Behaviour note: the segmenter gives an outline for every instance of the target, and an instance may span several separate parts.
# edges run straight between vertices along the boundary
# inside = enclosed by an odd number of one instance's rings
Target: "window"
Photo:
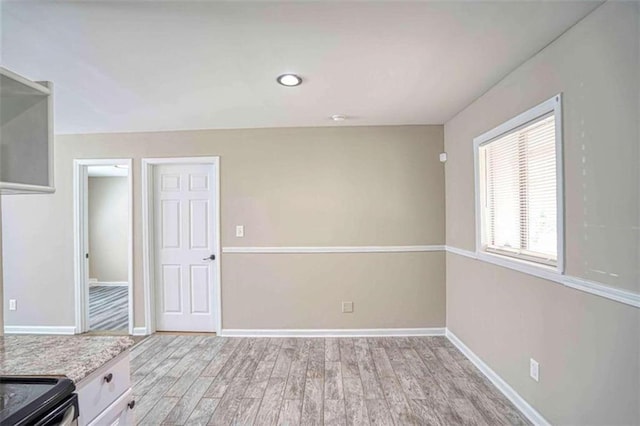
[[[504,256],[551,267],[561,270],[563,261],[562,186],[561,113],[560,94],[541,104],[488,132],[474,140],[476,163],[478,230],[478,252]]]

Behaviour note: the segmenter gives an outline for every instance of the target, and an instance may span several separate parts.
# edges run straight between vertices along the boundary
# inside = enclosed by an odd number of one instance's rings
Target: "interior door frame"
[[[89,297],[88,286],[89,274],[87,260],[85,256],[88,251],[88,166],[126,165],[128,169],[127,183],[128,189],[128,252],[127,256],[128,262],[128,274],[127,278],[128,296],[128,333],[132,336],[134,321],[133,290],[133,178],[132,159],[73,159],[73,196],[74,218],[74,270],[75,292],[75,333],[79,334],[89,331]]]
[[[214,332],[220,335],[222,323],[221,278],[221,253],[220,192],[220,156],[204,156],[198,157],[143,158],[141,162],[142,166],[142,221],[143,243],[143,272],[145,311],[145,334],[153,334],[156,330],[156,306],[155,282],[155,254],[154,199],[154,167],[161,165],[177,165],[200,164],[213,166],[215,182],[213,186],[215,192],[214,197],[215,208],[213,213],[217,235],[212,236],[213,250],[218,262],[214,276],[212,293],[215,299],[213,307],[216,311],[214,318]]]

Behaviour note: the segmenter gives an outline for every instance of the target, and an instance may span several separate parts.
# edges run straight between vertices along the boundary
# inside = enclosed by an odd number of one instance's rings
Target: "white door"
[[[180,164],[178,165],[155,165],[154,170],[154,197],[156,329],[160,331],[215,331],[214,292],[214,281],[217,277],[218,260],[215,256],[217,249],[216,242],[218,231],[214,213],[218,207],[216,203],[214,164]]]

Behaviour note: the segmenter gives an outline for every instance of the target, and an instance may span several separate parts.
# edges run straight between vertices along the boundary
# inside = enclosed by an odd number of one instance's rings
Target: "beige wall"
[[[275,329],[329,329],[338,327],[355,329],[362,328],[403,328],[444,327],[445,309],[445,288],[443,284],[445,272],[445,255],[441,252],[430,253],[273,254],[261,255],[244,254],[226,255],[223,272],[223,298],[225,305],[236,307],[224,311],[224,323],[234,324],[234,328],[256,328],[255,319],[260,318],[260,328]],[[341,313],[341,301],[354,301],[354,314]],[[240,308],[251,305],[251,309]],[[268,283],[278,283],[274,287]]]
[[[94,278],[101,282],[128,282],[128,235],[129,227],[128,220],[129,208],[128,177],[88,177],[88,215],[89,237],[89,277]]]
[[[639,270],[640,206],[639,152],[640,4],[633,2],[611,2],[603,5],[465,109],[445,125],[445,149],[450,157],[446,165],[446,239],[448,245],[470,250],[475,250],[473,138],[559,92],[563,92],[563,109],[566,205],[566,273],[630,291],[640,292]],[[558,284],[453,254],[447,254],[447,326],[550,421],[557,424],[640,424],[640,309],[566,288]],[[530,357],[540,361],[540,382],[536,383],[527,377]]]
[[[443,148],[443,126],[392,126],[372,127],[274,129],[57,136],[55,143],[56,194],[36,197],[14,196],[5,200],[5,296],[18,299],[20,309],[6,317],[9,325],[73,325],[73,238],[72,159],[77,158],[133,158],[134,202],[134,287],[135,327],[144,326],[144,297],[142,285],[141,182],[140,159],[146,157],[217,155],[221,156],[221,233],[223,246],[304,246],[427,245],[444,243],[444,170],[437,157]],[[444,259],[441,252],[414,254],[311,254],[300,256],[257,254],[222,254],[223,328],[307,327],[344,328],[355,327],[444,327]],[[340,302],[347,297],[356,304],[354,314],[340,314]],[[322,303],[310,304],[300,298],[322,293]],[[245,225],[245,238],[235,238],[235,225]]]

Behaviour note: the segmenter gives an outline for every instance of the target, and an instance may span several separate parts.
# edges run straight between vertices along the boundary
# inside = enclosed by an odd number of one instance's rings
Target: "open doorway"
[[[115,334],[132,334],[133,327],[132,280],[132,191],[131,160],[104,160],[75,160],[74,187],[76,257],[76,328],[79,333],[87,332]]]

